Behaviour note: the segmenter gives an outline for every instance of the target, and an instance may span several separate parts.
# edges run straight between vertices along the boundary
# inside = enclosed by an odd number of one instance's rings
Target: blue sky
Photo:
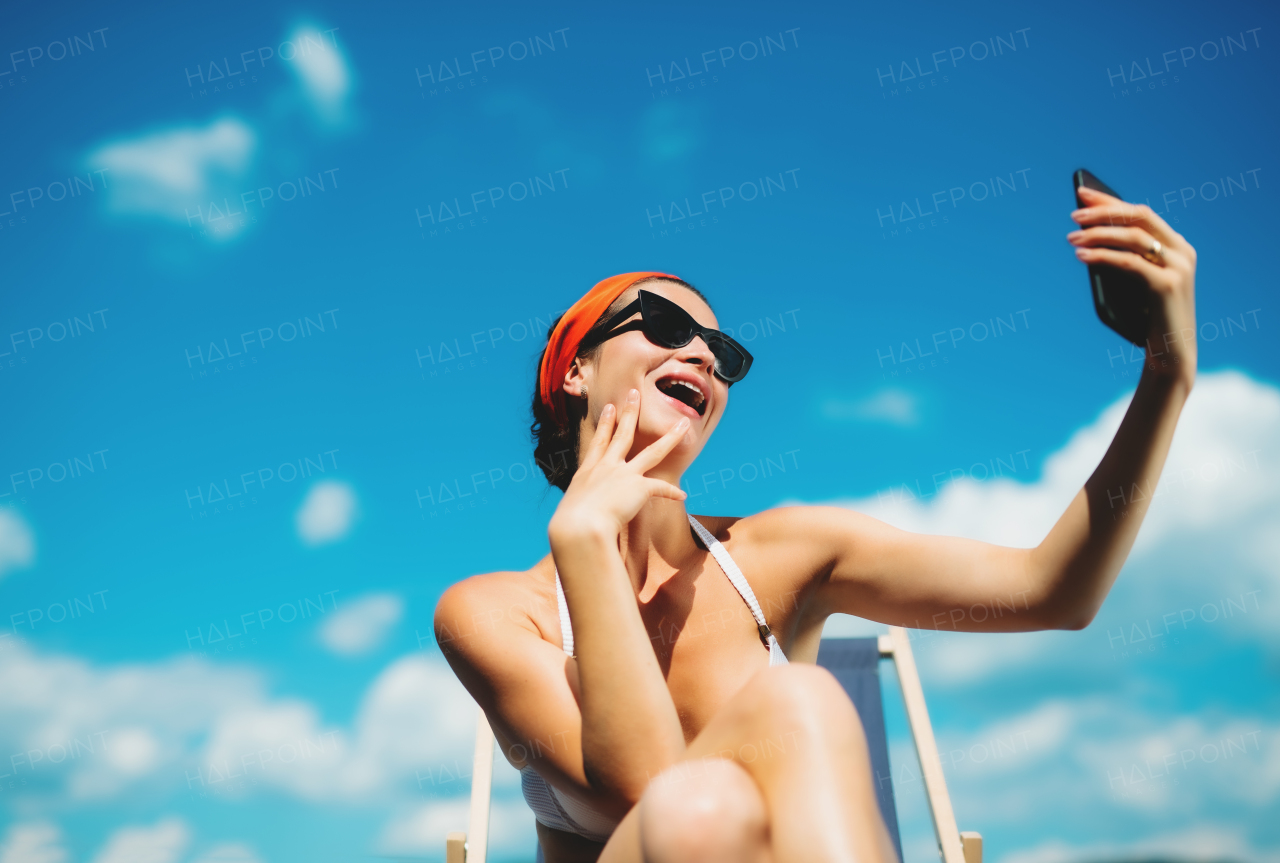
[[[1199,859],[1280,860],[1278,449],[1280,421],[1272,265],[1276,131],[1274,11],[1261,3],[1049,10],[1008,3],[965,12],[946,5],[460,6],[231,3],[212,8],[19,4],[7,14],[0,68],[3,285],[0,379],[7,411],[0,439],[0,775],[0,860],[193,863],[399,856],[441,860],[443,833],[463,826],[472,709],[429,638],[432,607],[444,587],[474,572],[526,567],[546,552],[545,525],[557,500],[532,469],[527,416],[534,362],[549,320],[604,275],[646,268],[676,273],[698,285],[757,362],[686,483],[693,512],[741,515],[786,502],[839,502],[908,528],[1034,545],[1094,466],[1136,380],[1141,358],[1094,317],[1083,271],[1068,248],[1071,171],[1085,165],[1130,199],[1148,201],[1199,249],[1200,380],[1179,432],[1159,500],[1108,604],[1087,631],[1001,637],[923,633],[916,647],[961,826],[985,834],[989,860],[1030,863],[1169,853]],[[936,860],[900,719],[891,709],[907,861]],[[493,840],[496,858],[530,859],[533,824],[508,770],[498,772]],[[847,617],[830,632],[875,632],[877,626]]]

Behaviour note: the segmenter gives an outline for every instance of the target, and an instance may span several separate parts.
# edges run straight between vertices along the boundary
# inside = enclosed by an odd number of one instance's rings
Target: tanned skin
[[[965,539],[908,533],[856,512],[836,507],[781,507],[741,518],[698,516],[741,567],[792,665],[773,668],[744,602],[688,526],[680,478],[705,445],[728,406],[728,384],[713,375],[714,357],[701,338],[676,351],[656,345],[637,330],[607,341],[592,358],[573,362],[562,383],[567,397],[585,402],[577,470],[548,527],[551,553],[528,570],[477,575],[448,588],[436,608],[436,637],[453,669],[486,713],[506,757],[517,769],[531,764],[555,789],[623,820],[605,845],[538,825],[547,862],[668,863],[686,860],[818,861],[893,860],[896,855],[877,808],[866,747],[856,713],[830,674],[813,666],[826,617],[837,612],[904,627],[943,618],[960,630],[994,632],[1084,628],[1094,618],[1122,567],[1145,515],[1146,502],[1128,504],[1118,519],[1107,491],[1156,484],[1196,372],[1194,249],[1151,210],[1081,187],[1082,208],[1071,214],[1081,228],[1067,235],[1081,261],[1140,273],[1158,297],[1149,342],[1153,349],[1124,419],[1102,461],[1041,543],[1033,548],[1011,548]],[[642,286],[679,304],[704,326],[718,326],[712,310],[695,294],[670,281],[650,281]],[[663,393],[656,383],[672,374],[696,381],[708,400],[702,413]],[[558,567],[573,623],[576,657],[564,655],[554,587]],[[951,614],[980,605],[1003,612],[984,616]],[[1164,246],[1163,262],[1146,260],[1155,238]],[[770,757],[749,757],[768,739]]]

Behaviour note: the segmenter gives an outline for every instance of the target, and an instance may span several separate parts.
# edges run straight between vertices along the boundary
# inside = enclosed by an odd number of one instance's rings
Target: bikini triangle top
[[[690,524],[748,606],[757,625],[762,639],[769,649],[769,666],[789,664],[776,637],[770,630],[751,587],[722,544],[699,522],[691,515],[687,515]],[[556,577],[556,586],[558,609],[561,626],[564,653],[574,656],[574,640],[571,622],[563,588],[557,570]]]

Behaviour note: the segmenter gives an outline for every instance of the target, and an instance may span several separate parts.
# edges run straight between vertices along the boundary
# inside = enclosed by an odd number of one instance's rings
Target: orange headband
[[[540,401],[551,411],[557,425],[563,428],[569,423],[563,381],[584,337],[599,320],[612,303],[628,289],[638,282],[654,278],[675,279],[679,277],[659,272],[634,272],[612,276],[599,282],[563,314],[551,334],[539,370]]]

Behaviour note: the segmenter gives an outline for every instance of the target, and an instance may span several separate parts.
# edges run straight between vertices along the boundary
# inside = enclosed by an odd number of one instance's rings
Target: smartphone
[[[1102,322],[1136,346],[1145,347],[1149,331],[1152,309],[1155,303],[1154,294],[1143,278],[1138,274],[1105,265],[1089,264],[1088,275],[1096,313]],[[1118,198],[1121,196],[1086,169],[1078,169],[1073,176],[1073,186],[1076,191],[1077,206],[1082,206],[1078,192],[1081,187],[1093,189]]]

